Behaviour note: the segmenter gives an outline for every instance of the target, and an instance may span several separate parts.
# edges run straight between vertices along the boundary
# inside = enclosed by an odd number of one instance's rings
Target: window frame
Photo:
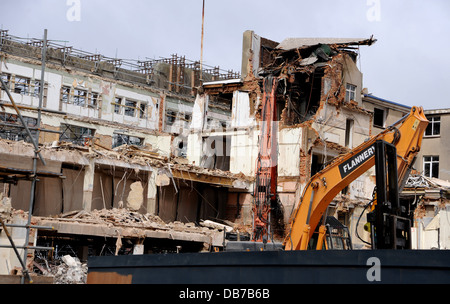
[[[127,134],[116,132],[113,133],[112,142],[112,148],[115,148],[125,144],[128,145],[143,146],[144,140],[144,138]],[[138,144],[134,141],[136,138],[139,142]],[[119,144],[118,141],[119,137],[120,139]]]
[[[10,113],[4,112],[0,112],[0,121],[3,125],[0,125],[0,138],[8,140],[19,141],[23,140],[24,141],[30,143],[32,142],[25,129],[17,114]],[[37,118],[25,116],[23,116],[24,121],[30,129],[30,132],[34,140],[36,140],[37,130]]]
[[[165,125],[168,126],[172,126],[174,125],[176,121],[178,116],[176,111],[171,109],[167,109],[165,115]]]
[[[386,120],[386,109],[385,109],[374,107],[373,112],[373,126],[376,127],[381,128],[385,128]],[[382,113],[382,124],[380,125],[376,124],[375,115],[375,110],[383,112]]]
[[[440,115],[435,115],[431,116],[427,116],[427,118],[429,121],[429,123],[425,131],[424,132],[424,137],[439,137],[440,135],[441,117]],[[438,125],[439,125],[438,132],[439,133],[435,134],[435,126]],[[427,132],[429,129],[430,127],[431,129],[431,134],[427,134]],[[437,119],[439,120],[434,120]]]
[[[61,85],[61,95],[60,99],[62,103],[67,103],[65,104],[71,103],[71,97],[70,99],[71,93],[71,88],[72,87],[63,85],[62,87]]]
[[[122,110],[121,112],[122,106],[122,100],[124,99],[123,97],[115,96],[113,106],[114,104],[114,114],[121,114]]]
[[[59,139],[59,141],[65,141],[70,142],[77,145],[84,146],[86,145],[86,139],[90,140],[94,137],[96,129],[85,127],[65,123],[61,123],[60,125],[60,129],[61,133]],[[67,129],[71,131],[70,135],[74,135],[74,138],[67,136],[70,134],[66,134]],[[81,129],[77,132],[78,130],[76,129]]]
[[[22,95],[28,95],[30,94],[31,78],[18,75],[15,75],[14,80],[14,93]],[[20,92],[17,92],[17,89],[23,87],[23,89],[20,89]]]
[[[146,119],[147,117],[147,107],[148,109],[147,103],[143,102],[140,102],[139,107],[139,115],[138,115],[140,119]]]
[[[426,177],[430,178],[434,177],[435,178],[439,178],[439,155],[424,155],[423,158],[423,170],[422,175],[424,175]],[[435,165],[437,164],[437,172],[438,173],[434,174],[435,173],[433,169],[434,168],[436,169],[433,165]],[[428,168],[429,174],[426,174],[426,168],[427,165],[430,167]],[[429,158],[429,160],[426,160],[426,158]]]
[[[87,105],[88,97],[88,91],[84,89],[74,88],[73,89],[73,104],[79,106],[83,106]],[[85,94],[82,94],[84,95],[79,94],[80,92]]]
[[[353,84],[350,83],[346,83],[346,87],[345,102],[355,101],[356,94],[356,90],[357,86]]]
[[[139,103],[135,100],[127,98],[125,98],[125,102],[123,103],[122,107],[124,107],[123,115],[130,117],[136,117],[137,103]],[[132,115],[128,114],[131,113],[132,113]]]

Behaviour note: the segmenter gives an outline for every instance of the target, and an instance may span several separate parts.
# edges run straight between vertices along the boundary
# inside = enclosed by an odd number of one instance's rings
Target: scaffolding
[[[31,246],[29,244],[30,229],[53,229],[53,227],[31,225],[34,201],[34,190],[37,182],[41,176],[50,177],[64,177],[60,174],[37,170],[37,166],[38,158],[45,167],[46,163],[40,152],[39,143],[39,135],[41,131],[46,132],[51,130],[40,129],[41,121],[41,112],[43,104],[44,90],[40,90],[39,95],[39,105],[37,111],[38,115],[36,123],[34,127],[30,128],[28,123],[24,118],[10,93],[8,86],[2,78],[0,78],[1,86],[8,96],[12,106],[15,110],[17,115],[22,125],[12,125],[18,127],[25,129],[27,135],[27,139],[34,145],[34,154],[32,168],[31,170],[12,168],[0,167],[0,177],[2,182],[11,183],[17,183],[18,179],[31,181],[31,186],[28,217],[26,225],[10,224],[6,224],[0,216],[1,225],[11,245],[0,245],[1,248],[10,248],[12,247],[23,269],[22,274],[21,283],[25,285],[27,277],[29,283],[33,282],[26,264],[28,255],[28,250],[53,250],[53,247]],[[46,52],[48,43],[47,38],[47,28],[44,31],[44,37],[42,41],[33,40],[33,45],[41,45],[42,49],[41,84],[41,88],[44,87],[45,80],[44,80],[46,57]],[[19,228],[26,229],[25,240],[24,245],[16,245],[9,232],[8,227]],[[0,31],[0,40],[5,37],[4,31]],[[20,257],[19,248],[24,250],[23,257]],[[32,134],[31,129],[34,131]]]
[[[223,70],[218,66],[212,67],[201,62],[187,59],[185,57],[174,54],[167,58],[161,57],[158,59],[147,58],[144,60],[122,59],[105,56],[97,53],[92,53],[74,48],[66,45],[66,41],[47,40],[46,42],[33,38],[22,38],[8,34],[8,30],[0,30],[0,51],[11,54],[17,54],[26,58],[41,60],[40,55],[37,50],[46,48],[47,52],[46,60],[49,62],[62,65],[63,67],[70,66],[75,66],[79,69],[90,73],[99,74],[103,74],[117,80],[129,81],[151,86],[162,86],[172,92],[182,94],[190,93],[195,94],[195,88],[201,85],[203,80],[220,80],[235,79],[240,77],[240,73],[232,70]],[[169,65],[169,74],[162,84],[157,83],[156,77],[162,73],[157,68],[157,64],[164,64]]]

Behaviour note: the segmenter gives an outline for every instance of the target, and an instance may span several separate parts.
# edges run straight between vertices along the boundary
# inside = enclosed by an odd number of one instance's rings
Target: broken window
[[[346,85],[346,89],[345,102],[349,102],[353,100],[353,101],[355,100],[356,92],[356,86],[352,84],[347,83]]]
[[[135,113],[137,102],[132,100],[127,99],[125,100],[124,111],[124,115],[132,117],[135,117]]]
[[[114,148],[125,144],[127,145],[131,145],[142,146],[144,139],[139,137],[133,136],[128,135],[119,133],[114,133],[113,136],[113,140],[112,147]]]
[[[35,97],[39,97],[40,94],[40,90],[41,84],[40,80],[35,80],[34,83],[31,95]]]
[[[77,145],[83,146],[84,145],[88,145],[89,141],[93,138],[95,131],[95,129],[93,129],[67,124],[61,124],[60,130],[61,129],[60,141],[66,141],[71,142]]]
[[[385,110],[377,108],[374,108],[373,120],[373,124],[375,127],[384,128],[385,122]]]
[[[231,136],[210,136],[208,137],[204,137],[203,140],[202,156],[200,165],[205,168],[214,169],[218,169],[228,171],[230,167],[231,141]]]
[[[119,114],[121,113],[122,98],[120,97],[115,97],[114,108],[114,113]]]
[[[348,119],[346,120],[345,145],[347,147],[352,148],[353,144],[352,142],[353,138],[353,130],[354,120],[350,119]]]
[[[5,84],[8,88],[8,90],[10,86],[11,76],[12,75],[3,73],[1,74],[1,78]],[[3,86],[1,86],[2,91],[3,90]]]
[[[4,112],[0,112],[0,138],[9,140],[18,141],[25,140],[23,141],[32,143],[22,123],[17,115]],[[37,128],[37,119],[35,118],[23,116],[25,122],[29,128]],[[37,130],[30,129],[33,138],[36,138]]]
[[[173,111],[169,110],[166,111],[166,117],[165,115],[166,120],[166,122],[165,120],[167,126],[172,126],[175,122],[177,117],[177,113]]]
[[[139,114],[139,118],[146,118],[146,114],[147,104],[143,102],[141,102],[139,108],[140,109]]]
[[[433,136],[440,135],[440,116],[430,116],[432,117],[427,117],[429,121],[429,123],[427,127],[425,132],[425,136]]]
[[[30,84],[30,79],[28,78],[23,77],[19,76],[15,76],[15,80],[14,93],[25,95],[29,94]]]
[[[439,156],[424,156],[423,159],[423,175],[427,177],[430,177],[439,178]]]
[[[70,94],[71,88],[68,86],[62,86],[61,89],[61,101],[64,103],[69,103],[70,101]]]
[[[90,92],[92,93],[89,93],[88,104],[88,106],[96,108],[98,104],[99,96],[99,94],[94,92]]]
[[[74,89],[73,99],[73,103],[76,105],[83,106],[86,104],[87,96],[87,92],[86,90]]]
[[[311,176],[315,175],[315,174],[323,169],[332,161],[334,157],[328,156],[323,155],[325,154],[317,153],[313,153],[311,163]]]
[[[180,119],[184,121],[184,125],[187,129],[188,128],[190,123],[192,119],[192,115],[190,114],[185,114],[183,115],[182,115]]]

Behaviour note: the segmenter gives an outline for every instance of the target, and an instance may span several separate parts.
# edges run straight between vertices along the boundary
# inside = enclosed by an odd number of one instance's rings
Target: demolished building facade
[[[244,32],[241,75],[229,70],[223,74],[218,67],[200,70],[200,64],[175,55],[166,59],[130,62],[79,51],[69,47],[50,43],[47,48],[43,105],[39,106],[42,41],[31,39],[25,44],[2,30],[0,45],[0,72],[32,133],[39,129],[40,153],[46,161],[46,167],[38,161],[36,190],[31,194],[33,225],[52,226],[52,230],[35,228],[30,230],[30,245],[52,247],[48,251],[31,250],[27,263],[31,269],[38,259],[46,260],[69,252],[83,260],[92,255],[221,250],[227,233],[232,229],[239,239],[252,229],[252,197],[261,127],[262,80],[269,74],[280,79],[277,92],[278,168],[278,193],[282,212],[276,220],[274,239],[279,240],[284,237],[284,228],[309,178],[321,169],[335,157],[357,146],[373,134],[373,112],[363,106],[362,74],[356,65],[360,46],[371,46],[375,39],[287,39],[280,43],[261,37],[250,31]],[[1,90],[0,182],[4,214],[9,218],[11,223],[24,224],[29,207],[34,149],[6,92]],[[350,236],[356,249],[366,248],[364,241],[370,238],[357,219],[372,198],[374,186],[374,171],[368,171],[342,191],[330,205],[327,215],[333,216],[350,228]],[[0,266],[0,272],[5,274],[20,266],[11,249],[0,248],[1,255],[10,262]],[[25,229],[11,228],[17,240],[25,240]],[[38,115],[42,125],[37,125]],[[1,245],[8,241],[3,237]]]

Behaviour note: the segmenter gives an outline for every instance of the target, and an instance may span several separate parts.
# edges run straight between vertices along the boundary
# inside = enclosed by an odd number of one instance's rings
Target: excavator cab
[[[325,222],[318,225],[315,232],[314,232],[308,245],[308,250],[315,250],[318,248],[317,243],[319,238],[321,226],[326,230],[324,230],[323,245],[321,246],[321,250],[352,250],[353,248],[349,228],[343,224],[337,219],[333,216],[328,216],[325,218]]]
[[[325,242],[325,246],[327,250],[352,250],[353,248],[351,239],[349,229],[348,227],[344,225],[333,216],[328,216],[325,225],[326,229]]]

